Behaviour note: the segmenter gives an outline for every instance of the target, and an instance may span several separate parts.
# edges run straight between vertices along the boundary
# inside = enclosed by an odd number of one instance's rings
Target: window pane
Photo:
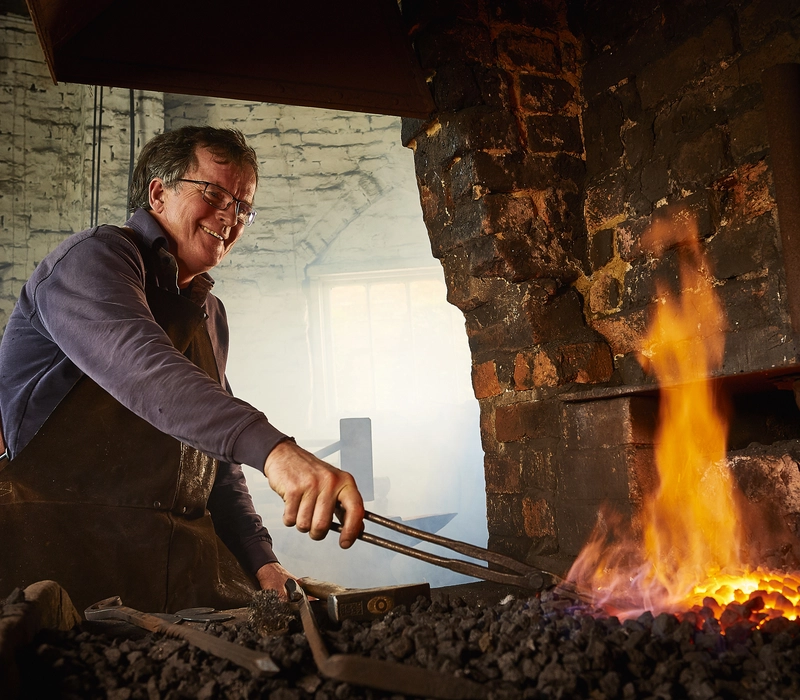
[[[411,344],[407,292],[407,286],[402,283],[381,283],[370,285],[370,315],[373,344],[373,359],[375,375],[375,399],[377,409],[395,408],[407,403],[408,385],[412,379],[409,363]]]
[[[365,285],[346,285],[332,288],[330,292],[330,340],[332,373],[336,408],[343,412],[363,410],[362,406],[371,406],[373,393],[373,381],[372,354],[367,297],[367,291]]]
[[[438,280],[421,280],[410,283],[410,293],[412,308],[412,330],[414,341],[413,372],[420,387],[419,391],[427,396],[429,400],[447,403],[455,403],[466,400],[469,396],[453,395],[455,388],[465,384],[457,379],[463,375],[464,367],[469,367],[469,357],[463,366],[455,364],[454,359],[462,356],[459,350],[468,352],[463,325],[463,317],[457,309],[446,302],[446,289],[444,283]]]
[[[360,284],[345,284],[330,287],[329,300],[331,362],[327,365],[334,375],[326,381],[335,387],[335,410],[340,413],[367,414],[371,411],[420,412],[426,405],[431,411],[444,404],[459,404],[472,398],[469,382],[463,382],[464,372],[468,372],[470,364],[468,345],[465,341],[464,320],[460,312],[446,302],[446,287],[439,277],[410,277],[406,279],[377,280],[369,279]]]

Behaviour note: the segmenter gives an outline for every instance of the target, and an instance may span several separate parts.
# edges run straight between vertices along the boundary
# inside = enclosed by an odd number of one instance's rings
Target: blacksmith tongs
[[[366,511],[365,520],[369,521],[408,536],[431,543],[473,558],[485,561],[516,573],[508,573],[485,567],[472,562],[439,556],[362,531],[358,538],[364,541],[468,576],[536,591],[564,584],[564,580],[555,574],[538,569],[507,556],[473,545],[416,529],[382,516]],[[330,528],[337,532],[341,532],[341,525],[335,521]],[[341,509],[337,509],[337,518],[343,519]]]

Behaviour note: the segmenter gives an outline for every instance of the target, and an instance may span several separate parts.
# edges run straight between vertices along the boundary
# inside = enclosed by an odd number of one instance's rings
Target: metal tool
[[[152,613],[153,616],[165,621],[176,623],[183,621],[204,623],[207,622],[221,622],[230,620],[235,617],[228,613],[218,612],[215,608],[209,607],[194,607],[180,610],[174,613]]]
[[[191,622],[221,622],[233,619],[234,616],[228,613],[222,613],[211,607],[194,607],[180,610],[173,614],[179,620],[183,620]]]
[[[290,579],[285,583],[290,602],[298,608],[306,637],[320,674],[335,680],[385,691],[446,700],[482,700],[488,696],[485,688],[470,680],[418,667],[349,654],[339,654],[329,655],[326,648],[306,594],[296,581]]]
[[[507,573],[462,560],[444,557],[423,551],[365,532],[359,534],[359,539],[391,550],[459,573],[489,581],[506,584],[537,591],[557,585],[566,585],[565,581],[555,574],[541,570],[507,556],[470,544],[419,530],[379,515],[366,511],[364,519],[405,535],[438,545],[467,556],[494,564],[516,573]],[[330,528],[337,532],[341,532],[341,525],[334,521]],[[339,507],[336,512],[339,519],[343,521],[343,511]]]
[[[296,581],[307,594],[327,601],[327,611],[330,618],[335,621],[342,621],[346,619],[365,620],[380,618],[395,607],[401,605],[410,606],[420,596],[430,600],[430,585],[426,583],[399,585],[365,589],[347,588],[335,584],[306,577]]]
[[[266,653],[256,651],[225,640],[203,631],[164,620],[152,615],[124,606],[119,596],[113,596],[94,604],[85,610],[84,614],[87,620],[119,619],[152,632],[159,632],[166,635],[183,639],[202,650],[233,662],[255,674],[266,674],[273,675],[279,672],[279,668]]]

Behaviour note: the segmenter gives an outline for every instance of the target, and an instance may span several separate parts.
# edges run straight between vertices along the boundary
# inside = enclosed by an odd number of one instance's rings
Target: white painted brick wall
[[[92,170],[92,130],[95,96],[94,87],[69,84],[53,84],[31,21],[12,15],[0,15],[0,329],[4,328],[20,289],[38,262],[66,236],[89,226]],[[129,90],[105,88],[100,177],[102,181],[99,214],[99,222],[121,222],[125,219],[129,153]],[[163,95],[136,91],[137,115],[137,149],[153,135],[163,129]]]

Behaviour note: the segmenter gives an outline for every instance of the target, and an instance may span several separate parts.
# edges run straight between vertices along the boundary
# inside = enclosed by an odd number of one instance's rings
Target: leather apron
[[[0,596],[43,579],[55,580],[67,591],[79,611],[104,598],[119,595],[125,605],[149,612],[172,612],[186,607],[209,606],[223,609],[248,605],[256,588],[254,579],[245,573],[233,555],[217,537],[206,506],[216,474],[217,461],[158,430],[126,408],[85,375],[57,407],[28,445],[12,460],[0,459]],[[216,381],[220,381],[203,310],[188,299],[148,284],[146,290],[151,312],[178,349]]]

